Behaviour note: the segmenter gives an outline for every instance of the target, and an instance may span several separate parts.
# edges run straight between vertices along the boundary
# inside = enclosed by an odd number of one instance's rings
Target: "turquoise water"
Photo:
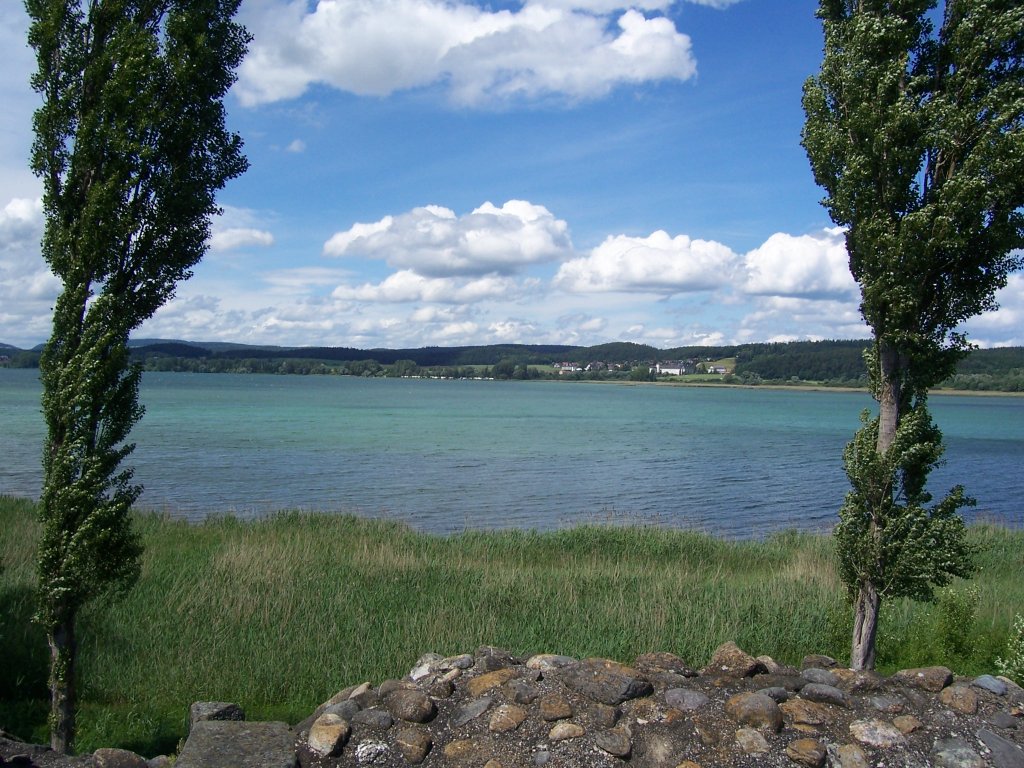
[[[437,532],[506,527],[549,529],[588,521],[632,521],[701,528],[727,536],[756,536],[788,526],[817,531],[831,526],[847,487],[840,456],[870,398],[863,393],[603,385],[577,383],[448,381],[338,377],[152,373],[144,376],[142,395],[148,413],[132,434],[138,446],[131,460],[145,492],[139,505],[190,519],[228,512],[247,517],[282,509],[342,511],[405,520],[418,529]],[[947,441],[947,464],[932,475],[936,494],[961,481],[980,503],[973,513],[1018,526],[1024,524],[1024,398],[935,396],[931,407]],[[39,388],[36,371],[0,370],[0,493],[36,497],[40,483],[39,457],[44,429],[38,406]]]

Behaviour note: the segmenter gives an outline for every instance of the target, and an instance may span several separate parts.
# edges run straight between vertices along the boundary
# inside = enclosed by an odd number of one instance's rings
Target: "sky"
[[[135,337],[284,345],[406,348],[507,343],[590,345],[623,340],[659,347],[867,337],[841,233],[829,219],[800,143],[802,83],[821,65],[822,38],[813,0],[243,0],[238,17],[254,37],[227,102],[229,128],[242,136],[251,169],[222,190],[208,253],[173,298],[136,332]],[[35,60],[24,39],[28,21],[20,2],[2,0],[0,15],[0,341],[25,348],[46,340],[59,284],[40,256],[41,186],[27,167],[37,97],[28,84]],[[971,320],[964,328],[980,346],[1024,345],[1024,275],[1016,273],[998,297],[1000,309]]]

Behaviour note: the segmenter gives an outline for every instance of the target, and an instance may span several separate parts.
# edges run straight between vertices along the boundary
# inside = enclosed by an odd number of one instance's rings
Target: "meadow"
[[[140,581],[125,598],[86,608],[80,622],[79,751],[118,745],[147,755],[174,751],[184,732],[188,706],[197,699],[240,702],[251,719],[300,720],[343,686],[405,675],[422,653],[456,654],[488,643],[525,654],[549,652],[632,661],[640,652],[672,651],[699,668],[722,641],[734,640],[745,650],[796,665],[809,652],[847,658],[851,614],[836,574],[830,537],[785,531],[760,541],[731,541],[695,532],[640,526],[591,525],[541,533],[518,530],[434,535],[419,533],[399,523],[335,515],[285,512],[253,523],[222,516],[196,525],[148,514],[135,519],[146,545]],[[981,568],[975,578],[942,591],[934,605],[895,601],[884,606],[879,641],[881,671],[940,662],[963,674],[994,672],[994,659],[1004,651],[1014,614],[1024,612],[1024,532],[980,524],[969,531]],[[39,533],[34,502],[0,497],[0,720],[0,728],[23,739],[46,741],[48,651],[41,628],[32,622],[35,544]]]

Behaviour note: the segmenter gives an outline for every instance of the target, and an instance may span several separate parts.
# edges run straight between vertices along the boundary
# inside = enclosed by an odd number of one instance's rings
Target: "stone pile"
[[[304,768],[433,766],[447,768],[712,768],[723,766],[833,767],[1024,768],[1024,691],[1007,679],[988,676],[958,679],[944,666],[902,671],[890,677],[841,669],[827,656],[807,656],[798,670],[746,654],[733,643],[725,643],[702,670],[691,669],[682,659],[668,653],[644,653],[629,666],[606,659],[578,659],[549,653],[523,658],[490,646],[459,656],[424,655],[405,678],[351,686],[340,691],[297,725],[221,720],[216,708],[193,714],[192,731],[175,765],[179,768]]]

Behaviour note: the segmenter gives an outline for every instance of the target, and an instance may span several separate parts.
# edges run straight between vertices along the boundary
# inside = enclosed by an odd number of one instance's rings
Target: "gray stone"
[[[386,730],[392,727],[394,721],[392,716],[388,712],[378,709],[368,709],[355,712],[349,721],[349,723],[362,725],[379,730]]]
[[[566,686],[580,694],[599,702],[613,706],[620,704],[627,700],[652,695],[654,686],[648,681],[643,679],[638,671],[628,666],[604,659],[587,659],[558,670],[558,677]]]
[[[665,699],[668,706],[684,711],[692,711],[700,708],[708,704],[710,700],[708,696],[699,691],[681,688],[668,689],[665,693]]]
[[[451,720],[454,727],[460,727],[477,718],[489,708],[493,700],[490,696],[484,696],[473,700],[456,712]]]
[[[791,692],[797,692],[803,688],[809,682],[798,675],[778,674],[770,674],[757,676],[757,681],[763,688],[776,687],[781,687]]]
[[[411,764],[418,765],[425,759],[433,744],[431,735],[427,731],[411,727],[406,727],[398,731],[395,737],[395,743],[404,759]]]
[[[804,657],[802,664],[802,669],[806,670],[810,668],[832,669],[838,666],[838,662],[833,658],[825,655],[817,654],[812,654]]]
[[[197,722],[214,720],[223,721],[245,721],[245,715],[243,710],[238,704],[229,702],[218,702],[206,701],[193,703],[190,708],[189,719],[190,727]]]
[[[1017,729],[1019,725],[1018,719],[1004,710],[996,710],[988,719],[988,723],[994,727],[1009,730]]]
[[[597,733],[595,738],[595,742],[598,747],[604,751],[616,757],[624,759],[630,756],[632,749],[632,744],[630,736],[624,729],[618,728],[614,728]]]
[[[988,691],[998,696],[1005,696],[1008,690],[1008,687],[1005,682],[991,675],[986,674],[975,678],[971,683],[972,686]]]
[[[633,667],[644,673],[672,673],[686,678],[695,677],[699,674],[687,665],[683,659],[674,654],[662,652],[640,654],[637,658]]]
[[[934,744],[931,755],[935,768],[985,768],[985,762],[979,754],[963,739],[955,738],[950,738],[938,741]]]
[[[386,703],[388,710],[393,717],[409,722],[424,723],[432,719],[436,713],[436,707],[430,698],[422,692],[417,690],[395,690],[387,696]]]
[[[812,683],[834,687],[838,686],[839,682],[839,678],[834,674],[825,669],[814,667],[810,667],[803,670],[800,676]]]
[[[165,755],[158,755],[146,761],[147,768],[172,768],[173,764],[171,758]]]
[[[869,768],[869,763],[866,755],[861,747],[855,744],[845,744],[843,745],[829,745],[828,751],[831,768]]]
[[[976,735],[991,752],[990,759],[995,768],[1024,768],[1024,750],[1012,742],[987,729],[980,729]]]
[[[898,714],[904,711],[905,705],[902,699],[892,696],[882,696],[870,697],[869,702],[873,708],[880,712],[888,714]]]
[[[513,654],[506,650],[492,646],[480,646],[475,653],[475,668],[482,672],[489,672],[514,666],[521,663],[521,660]]]
[[[293,768],[296,764],[294,748],[294,734],[285,722],[273,722],[217,721],[196,721],[175,764],[175,768]]]
[[[780,704],[788,700],[791,694],[786,688],[779,686],[774,686],[760,689],[756,692],[768,696]]]
[[[571,656],[552,654],[538,654],[529,658],[526,663],[526,667],[530,669],[539,670],[543,672],[561,668],[574,663],[578,660]]]
[[[902,732],[891,724],[878,720],[860,720],[852,723],[849,727],[850,732],[857,741],[872,747],[887,748],[901,746],[906,743],[906,739]]]
[[[539,691],[535,685],[529,681],[520,678],[511,680],[504,684],[503,688],[510,699],[515,703],[523,705],[527,705],[533,703],[539,695]]]
[[[735,736],[736,743],[743,752],[748,755],[760,755],[765,754],[770,751],[770,747],[764,736],[758,731],[752,728],[746,727],[737,730]]]
[[[148,768],[147,760],[136,753],[124,749],[108,748],[100,748],[93,753],[93,758],[96,768]]]
[[[356,700],[351,699],[347,699],[342,701],[326,705],[319,714],[329,713],[337,715],[343,719],[350,721],[362,708]]]
[[[805,699],[812,701],[846,707],[848,703],[848,697],[844,692],[834,686],[815,683],[809,683],[801,689],[800,696]]]
[[[551,756],[549,751],[545,750],[541,750],[534,753],[533,758],[533,764],[536,766],[541,766],[546,765],[549,761]]]
[[[728,714],[739,723],[756,728],[769,730],[777,732],[783,727],[783,715],[777,703],[769,697],[761,694],[753,693],[740,693],[730,698],[726,703],[725,708]]]

